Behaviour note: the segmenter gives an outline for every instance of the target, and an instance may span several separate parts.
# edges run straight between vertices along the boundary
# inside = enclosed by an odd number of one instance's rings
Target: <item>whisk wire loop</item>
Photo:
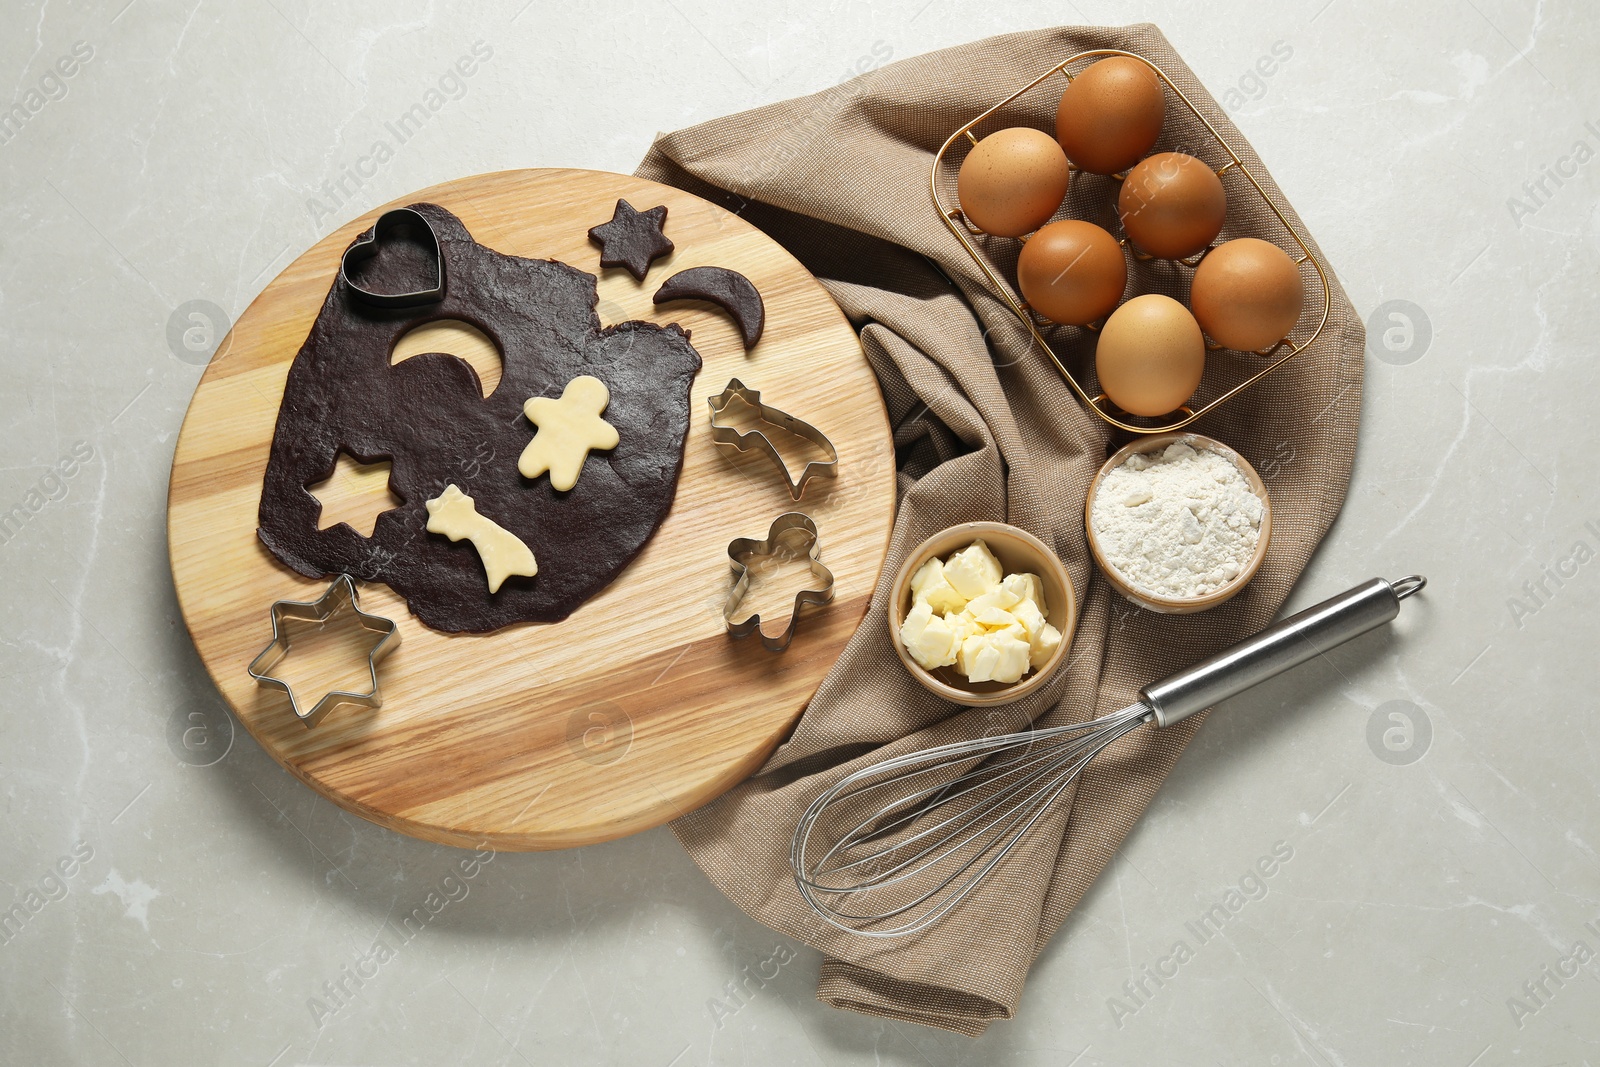
[[[1038,823],[1098,753],[1151,718],[1150,708],[1137,702],[1126,709],[1088,722],[955,742],[885,760],[846,776],[812,801],[797,828],[790,857],[800,894],[819,916],[836,927],[871,937],[901,937],[925,928],[959,905]],[[847,827],[834,838],[822,824],[844,819]],[[873,795],[887,790],[895,799],[875,807]],[[813,838],[821,839],[820,856],[814,856]]]

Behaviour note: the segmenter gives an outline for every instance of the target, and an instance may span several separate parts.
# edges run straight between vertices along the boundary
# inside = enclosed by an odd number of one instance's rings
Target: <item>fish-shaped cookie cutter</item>
[[[725,603],[724,616],[728,633],[739,640],[756,633],[769,651],[782,652],[789,646],[796,632],[802,608],[805,604],[824,605],[832,600],[834,591],[834,575],[818,558],[818,530],[812,519],[803,513],[787,512],[773,520],[765,539],[737,538],[729,543],[728,554],[737,580]],[[761,615],[753,614],[736,622],[736,613],[749,587],[748,559],[754,556],[773,556],[786,536],[797,530],[802,533],[806,561],[820,586],[800,590],[796,595],[793,608],[784,631],[774,638],[761,629]]]
[[[707,399],[711,409],[712,440],[719,445],[731,447],[742,452],[754,449],[765,455],[782,474],[792,499],[799,501],[808,482],[815,477],[833,478],[837,475],[838,453],[832,442],[816,427],[779,409],[761,402],[761,393],[734,377],[720,395]],[[736,397],[752,407],[761,421],[777,426],[819,447],[828,458],[808,462],[797,479],[792,477],[781,454],[771,439],[758,428],[743,433],[737,428],[719,423],[719,418]]]
[[[349,574],[340,574],[322,595],[313,601],[278,600],[270,606],[273,639],[246,668],[259,686],[280,691],[288,695],[292,711],[308,728],[316,725],[339,705],[353,705],[374,710],[383,704],[377,678],[377,663],[400,645],[400,634],[394,620],[361,610],[354,580]],[[371,686],[368,692],[328,691],[307,712],[288,682],[271,674],[272,669],[289,653],[292,643],[284,624],[286,620],[323,625],[348,610],[362,629],[381,636],[369,651],[367,658]]]

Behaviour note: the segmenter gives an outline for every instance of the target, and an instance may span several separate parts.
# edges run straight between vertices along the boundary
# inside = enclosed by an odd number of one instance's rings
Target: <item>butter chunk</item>
[[[1002,583],[968,602],[964,610],[975,617],[986,609],[999,609],[1009,611],[1023,601],[1013,590],[1006,588]]]
[[[1047,623],[1042,611],[1036,602],[1030,599],[1021,601],[1011,609],[1010,614],[1023,629],[1031,643],[1042,632]]]
[[[958,652],[956,667],[959,672],[974,682],[991,679],[993,667],[998,663],[998,654],[993,648],[988,634],[978,633],[967,637],[963,642]]]
[[[1020,680],[1030,669],[1030,644],[1026,639],[1006,633],[994,634],[991,641],[998,653],[998,661],[993,673],[993,680],[1005,683],[1013,683]]]
[[[1021,630],[1020,625],[1012,613],[1000,608],[992,607],[983,608],[976,612],[971,611],[969,605],[969,610],[965,614],[974,621],[976,627],[984,631],[998,631],[1012,629]]]
[[[963,642],[957,666],[964,664],[963,672],[971,682],[994,681],[1004,683],[1013,683],[1019,680],[1029,668],[1029,643],[1010,633],[999,632],[978,634],[969,637]]]
[[[933,670],[956,663],[958,642],[956,635],[945,619],[935,615],[927,602],[916,603],[903,621],[900,634],[902,642],[913,659],[926,670]]]
[[[1062,633],[1051,624],[1045,623],[1041,631],[1035,635],[1030,635],[1029,648],[1029,665],[1034,668],[1040,668],[1053,655],[1062,642]]]
[[[1045,602],[1041,579],[1033,573],[1024,572],[1006,575],[1001,583],[1001,587],[1009,592],[1020,601],[1031,601],[1042,609]]]
[[[959,613],[965,608],[969,597],[962,595],[947,580],[944,563],[937,556],[923,564],[914,575],[911,582],[914,602],[925,603],[935,612]]]
[[[981,539],[952,555],[943,567],[943,577],[961,596],[969,600],[979,597],[1001,583],[1003,575],[1001,564]]]

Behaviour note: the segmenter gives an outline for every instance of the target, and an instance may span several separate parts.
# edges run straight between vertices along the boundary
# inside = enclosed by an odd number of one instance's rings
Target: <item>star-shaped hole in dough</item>
[[[524,403],[524,415],[538,430],[519,457],[518,469],[522,476],[531,480],[548,471],[552,487],[561,492],[574,487],[590,450],[611,450],[619,444],[617,429],[601,417],[609,402],[609,390],[603,382],[591,376],[583,375],[570,380],[559,399],[544,397],[531,398]]]
[[[618,199],[612,220],[588,230],[589,239],[601,246],[601,267],[624,266],[637,280],[642,281],[652,261],[674,251],[675,245],[664,234],[663,229],[668,209],[663,204],[642,212],[635,210],[627,201]]]
[[[319,531],[344,522],[364,537],[371,538],[378,516],[399,507],[402,502],[390,487],[391,462],[387,460],[365,463],[341,450],[337,455],[333,471],[326,479],[307,487],[307,491],[316,499],[321,507],[317,523]]]

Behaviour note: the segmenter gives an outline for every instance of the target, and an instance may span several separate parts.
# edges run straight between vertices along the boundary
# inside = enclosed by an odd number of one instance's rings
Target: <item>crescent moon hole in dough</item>
[[[455,356],[470,365],[477,374],[482,395],[487,398],[498,385],[504,370],[504,358],[497,344],[486,333],[470,323],[457,319],[443,319],[426,322],[407,331],[394,346],[390,356],[390,366],[396,365],[410,357],[434,353],[441,353]]]

